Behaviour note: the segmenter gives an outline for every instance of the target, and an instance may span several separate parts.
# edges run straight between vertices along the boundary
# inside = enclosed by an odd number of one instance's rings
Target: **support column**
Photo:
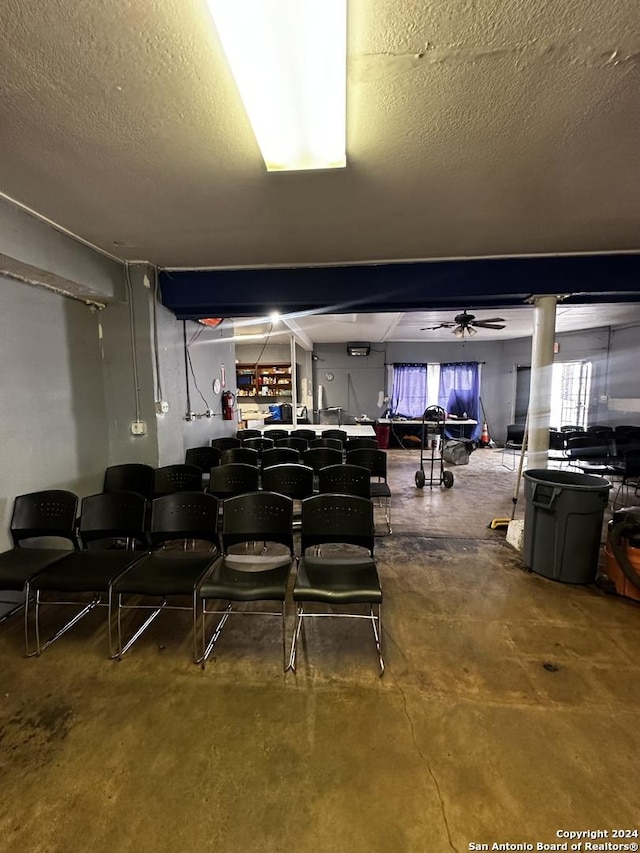
[[[292,423],[294,428],[297,428],[297,407],[298,403],[297,398],[297,392],[296,388],[297,384],[296,351],[295,337],[291,334],[290,339],[291,379],[291,395],[292,411]]]
[[[549,437],[552,379],[553,351],[555,335],[556,304],[559,298],[555,295],[550,296],[535,296],[534,301],[534,320],[532,344],[530,394],[528,416],[528,445],[527,468],[546,468],[548,464]]]

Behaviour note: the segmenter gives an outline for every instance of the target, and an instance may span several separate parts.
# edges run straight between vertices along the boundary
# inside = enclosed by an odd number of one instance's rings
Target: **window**
[[[440,379],[440,364],[434,363],[430,364],[393,364],[393,382],[390,407],[393,414],[411,418],[421,418],[427,406],[438,404],[438,399]]]
[[[592,369],[592,363],[587,361],[553,363],[551,414],[551,425],[559,428],[565,425],[575,425],[583,428],[587,426],[590,397]]]

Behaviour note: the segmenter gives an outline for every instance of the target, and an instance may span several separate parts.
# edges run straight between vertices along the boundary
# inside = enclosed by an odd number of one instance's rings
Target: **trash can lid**
[[[534,482],[539,482],[551,485],[579,490],[610,490],[613,486],[608,480],[600,476],[574,473],[565,471],[544,469],[529,469],[524,472],[524,478]]]

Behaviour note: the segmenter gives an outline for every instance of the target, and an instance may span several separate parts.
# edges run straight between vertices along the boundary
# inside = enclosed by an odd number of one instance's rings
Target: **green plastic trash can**
[[[602,477],[555,470],[531,469],[524,472],[525,510],[524,539],[524,562],[526,567],[539,575],[565,583],[587,584],[593,582],[596,576],[604,513],[612,483]]]

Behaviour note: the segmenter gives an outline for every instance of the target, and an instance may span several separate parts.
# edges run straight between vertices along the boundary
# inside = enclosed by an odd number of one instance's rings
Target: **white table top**
[[[314,430],[319,438],[325,430],[339,429],[345,431],[348,437],[375,437],[375,432],[373,428],[373,424],[351,424],[347,425],[325,424],[298,424],[296,427],[291,424],[283,424],[278,422],[274,422],[261,427],[257,427],[264,431],[271,429],[282,429],[290,432],[296,429]]]
[[[378,421],[379,424],[396,426],[409,425],[422,425],[422,419],[387,419],[383,418]],[[447,426],[454,426],[477,425],[477,420],[471,419],[452,419],[448,418],[443,422]],[[442,423],[442,421],[425,421],[425,427],[436,426]]]

